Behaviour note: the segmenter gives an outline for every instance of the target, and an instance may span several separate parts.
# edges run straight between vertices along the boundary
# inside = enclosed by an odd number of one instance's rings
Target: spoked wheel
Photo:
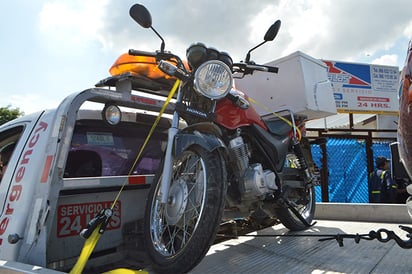
[[[314,187],[312,187],[307,190],[294,188],[289,189],[288,198],[290,203],[293,207],[305,220],[307,224],[311,224],[314,216],[315,210],[316,201],[315,200]],[[276,215],[285,227],[293,231],[302,230],[308,228],[306,224],[302,222],[290,208],[276,208]]]
[[[299,214],[306,222],[305,224],[290,208],[286,207],[279,208],[275,208],[275,213],[278,218],[284,226],[293,231],[303,230],[303,229],[307,228],[307,224],[311,224],[314,217],[315,209],[316,205],[315,192],[314,185],[306,189],[304,188],[294,188],[286,186],[284,190],[284,194],[285,198],[289,201],[289,203]],[[287,155],[286,164],[285,168],[284,173],[287,173],[286,177],[290,176],[290,179],[304,181],[298,170],[299,166],[299,163],[295,154],[292,153]]]
[[[185,151],[175,159],[172,174],[172,179],[166,204],[162,204],[158,198],[161,176],[156,176],[147,201],[145,216],[145,243],[154,270],[163,273],[186,273],[198,264],[205,255],[214,240],[220,223],[224,205],[225,185],[221,161],[217,152],[208,152],[201,148],[192,148]]]

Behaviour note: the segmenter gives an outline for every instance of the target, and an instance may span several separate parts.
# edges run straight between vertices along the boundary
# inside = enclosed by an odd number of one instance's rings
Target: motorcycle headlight
[[[194,83],[195,85],[195,90],[204,96],[211,99],[215,100],[220,99],[226,96],[231,89],[233,85],[233,79],[232,74],[230,69],[227,65],[220,61],[216,60],[212,60],[206,62],[199,66],[195,73]]]

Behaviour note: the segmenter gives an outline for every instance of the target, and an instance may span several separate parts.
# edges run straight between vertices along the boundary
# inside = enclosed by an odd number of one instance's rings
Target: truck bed
[[[328,234],[334,235],[344,233],[365,234],[372,230],[383,228],[401,233],[405,236],[405,232],[401,232],[397,224],[364,222],[319,220],[313,227],[298,233],[290,233],[281,224],[248,234],[255,237],[241,237],[229,240],[213,246],[209,251],[205,259],[194,269],[189,273],[193,274],[203,273],[411,273],[412,265],[410,261],[412,250],[399,247],[394,240],[384,243],[375,240],[370,241],[362,240],[357,244],[353,239],[343,239],[344,246],[340,248],[336,240],[320,241],[318,240],[326,237],[315,237],[313,236]],[[262,237],[262,235],[288,235],[288,237]],[[300,235],[308,235],[311,237],[304,237]],[[296,234],[298,237],[291,236]]]
[[[402,249],[393,239],[385,243],[375,240],[367,240],[361,239],[358,244],[352,239],[344,238],[342,248],[335,239],[324,241],[318,240],[339,234],[367,234],[373,230],[385,229],[393,231],[407,241],[406,232],[400,229],[399,225],[412,226],[412,220],[407,214],[405,205],[333,204],[317,204],[316,224],[304,231],[296,232],[289,232],[283,225],[279,224],[241,236],[220,242],[212,246],[207,255],[197,267],[192,270],[189,274],[222,273],[379,273],[410,273],[412,269],[410,261],[412,249]],[[12,262],[4,262],[0,263],[0,273],[28,273],[62,273]],[[154,273],[147,265],[143,261],[142,268],[149,273]],[[142,260],[145,256],[141,253],[137,256]],[[135,270],[140,269],[136,265]]]

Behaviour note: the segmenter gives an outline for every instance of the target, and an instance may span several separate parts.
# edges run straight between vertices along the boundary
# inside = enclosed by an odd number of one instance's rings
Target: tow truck
[[[160,77],[156,83],[142,75],[137,77],[129,72],[106,78],[92,88],[68,96],[54,109],[42,111],[12,120],[0,127],[0,152],[7,147],[13,147],[13,152],[8,162],[3,159],[3,165],[7,164],[0,186],[0,258],[2,267],[15,263],[38,266],[43,269],[67,272],[73,268],[86,240],[79,235],[101,211],[109,209],[111,216],[101,229],[105,231],[104,236],[99,240],[85,266],[84,272],[104,272],[114,268],[134,265],[140,268],[143,260],[139,253],[142,249],[141,241],[142,221],[144,214],[146,197],[155,173],[160,165],[167,138],[167,130],[170,126],[170,121],[167,117],[174,107],[172,98],[166,99],[173,80]]]

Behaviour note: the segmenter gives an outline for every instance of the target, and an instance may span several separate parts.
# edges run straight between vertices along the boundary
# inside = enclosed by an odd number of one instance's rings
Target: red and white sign
[[[361,64],[336,61],[324,61],[328,67],[328,77],[332,84],[337,111],[343,113],[361,113],[380,114],[397,115],[399,110],[398,96],[399,78],[399,67],[368,64]]]
[[[57,237],[65,237],[77,235],[87,226],[88,222],[92,219],[103,209],[107,208],[111,208],[112,202],[110,201],[105,201],[101,202],[85,203],[60,205],[58,208],[57,229]],[[121,202],[117,200],[117,202],[113,209],[113,215],[110,220],[106,230],[118,229],[121,225]]]

